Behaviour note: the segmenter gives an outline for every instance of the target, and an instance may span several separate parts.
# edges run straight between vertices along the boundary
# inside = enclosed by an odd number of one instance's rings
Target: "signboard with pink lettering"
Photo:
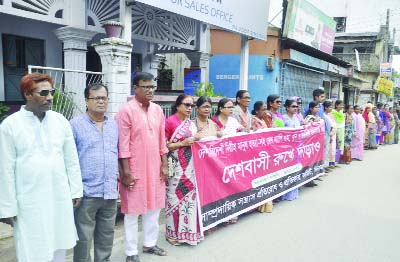
[[[202,230],[210,229],[218,224],[255,208],[292,190],[316,178],[324,172],[323,164],[324,148],[324,124],[313,124],[303,128],[290,129],[286,128],[274,129],[266,129],[265,131],[223,138],[221,139],[194,143],[192,147],[199,198],[199,218]]]

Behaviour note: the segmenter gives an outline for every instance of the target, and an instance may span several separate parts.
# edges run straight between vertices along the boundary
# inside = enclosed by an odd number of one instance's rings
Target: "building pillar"
[[[80,71],[78,72],[65,72],[64,78],[65,82],[64,93],[68,93],[68,96],[72,98],[79,111],[84,112],[85,110],[84,90],[86,86],[86,80],[87,76],[86,72],[86,64],[87,42],[90,41],[97,32],[87,30],[70,26],[66,26],[55,30],[55,33],[58,38],[63,41],[64,61],[64,68],[67,69]]]
[[[249,58],[249,45],[248,41],[249,41],[247,36],[242,35],[241,38],[241,43],[240,62],[240,84],[239,89],[242,90],[248,90],[248,78]]]
[[[199,67],[201,71],[201,82],[207,82],[208,84],[209,78],[209,66],[210,54],[205,52],[194,52],[190,53],[186,53],[186,55],[191,62],[191,67]]]
[[[132,49],[133,45],[129,42],[119,38],[107,38],[101,39],[100,43],[93,45],[96,51],[100,55],[102,66],[102,70],[104,75],[103,82],[108,87],[110,100],[108,108],[108,112],[110,116],[114,116],[119,110],[122,105],[126,103],[131,91],[131,74],[130,70]]]

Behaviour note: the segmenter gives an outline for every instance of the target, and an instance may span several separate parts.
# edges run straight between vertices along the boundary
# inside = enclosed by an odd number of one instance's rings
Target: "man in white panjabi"
[[[0,126],[0,222],[10,224],[14,229],[14,238],[18,262],[32,262],[65,261],[65,251],[75,246],[77,239],[77,235],[74,221],[73,206],[78,206],[83,193],[81,174],[74,138],[69,123],[62,115],[50,110],[52,103],[54,92],[52,79],[47,75],[32,73],[24,76],[21,80],[20,89],[26,103],[20,110],[6,118]]]

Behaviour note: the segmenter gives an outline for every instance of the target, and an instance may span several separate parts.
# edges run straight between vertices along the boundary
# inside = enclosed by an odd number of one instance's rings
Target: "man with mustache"
[[[27,104],[21,107],[20,111],[13,114],[4,120],[0,126],[0,221],[14,226],[14,238],[18,261],[40,262],[55,261],[64,261],[66,250],[75,246],[77,239],[77,234],[74,223],[73,206],[78,206],[82,195],[82,181],[78,157],[71,128],[68,121],[60,114],[50,110],[54,94],[53,81],[48,75],[33,73],[24,76],[20,83],[20,90]]]
[[[143,228],[143,252],[163,256],[167,255],[166,251],[157,246],[159,227],[158,223],[160,211],[165,205],[166,188],[165,183],[168,174],[167,159],[166,155],[168,151],[166,146],[164,114],[160,106],[151,102],[156,88],[153,81],[153,75],[139,71],[133,80],[133,87],[136,95],[116,114],[116,120],[119,127],[119,142],[120,180],[121,211],[125,214],[124,219],[126,262],[139,262],[138,251],[138,216],[142,214]]]

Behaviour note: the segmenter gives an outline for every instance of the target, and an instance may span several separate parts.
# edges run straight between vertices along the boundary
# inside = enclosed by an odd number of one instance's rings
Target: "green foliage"
[[[9,107],[0,103],[0,123],[9,115],[7,114],[10,109]]]
[[[54,95],[53,102],[52,110],[64,115],[65,118],[69,120],[72,118],[75,105],[72,99],[68,93],[63,93],[56,89],[56,91]]]
[[[200,83],[193,81],[193,83],[196,87],[195,94],[195,96],[201,97],[199,96],[216,97],[222,97],[222,95],[214,93],[214,87],[212,83],[202,82]]]

